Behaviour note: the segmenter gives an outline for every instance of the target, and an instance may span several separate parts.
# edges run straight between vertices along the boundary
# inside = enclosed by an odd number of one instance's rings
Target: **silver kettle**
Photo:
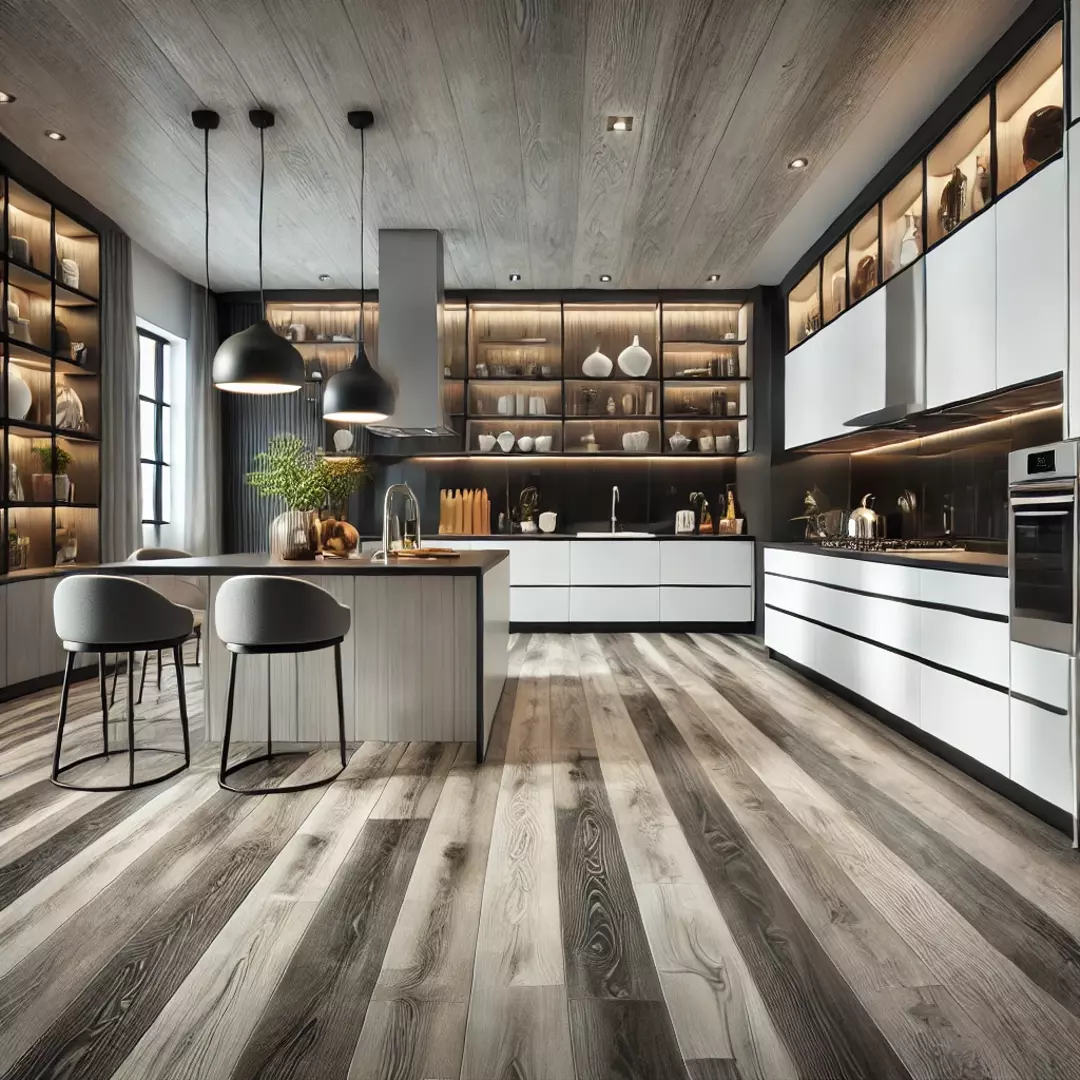
[[[861,500],[861,506],[852,512],[848,521],[848,536],[857,539],[873,539],[878,537],[882,519],[867,503],[873,501],[874,496],[868,492]]]

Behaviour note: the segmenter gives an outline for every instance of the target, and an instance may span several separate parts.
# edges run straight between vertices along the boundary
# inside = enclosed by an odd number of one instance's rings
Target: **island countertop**
[[[508,552],[504,550],[462,551],[457,557],[421,560],[412,558],[398,559],[393,557],[386,563],[374,562],[366,555],[359,558],[312,560],[281,560],[264,553],[248,553],[103,564],[95,567],[86,567],[84,572],[144,576],[159,575],[194,575],[217,576],[244,574],[261,574],[307,576],[325,575],[437,575],[481,577],[508,558]]]

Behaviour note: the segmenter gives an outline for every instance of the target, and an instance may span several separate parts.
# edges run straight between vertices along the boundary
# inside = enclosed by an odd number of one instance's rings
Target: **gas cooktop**
[[[821,540],[819,545],[823,548],[831,549],[886,553],[891,552],[950,551],[964,551],[964,548],[947,539],[923,540],[838,538]]]

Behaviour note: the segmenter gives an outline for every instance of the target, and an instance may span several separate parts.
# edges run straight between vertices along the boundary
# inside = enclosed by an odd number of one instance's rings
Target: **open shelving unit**
[[[100,516],[101,474],[100,237],[95,231],[7,175],[0,173],[0,297],[5,317],[0,327],[0,461],[3,485],[0,491],[0,520],[5,540],[0,553],[0,574],[20,574],[62,564],[94,564],[100,560]],[[65,478],[54,478],[45,463],[61,450],[71,457]]]

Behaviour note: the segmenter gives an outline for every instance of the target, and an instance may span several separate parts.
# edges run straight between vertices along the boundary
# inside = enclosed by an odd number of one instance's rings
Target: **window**
[[[168,451],[171,435],[171,411],[168,397],[166,369],[171,347],[168,341],[139,327],[138,332],[139,345],[140,449],[142,498],[141,517],[144,525],[160,526],[168,523],[171,497],[171,483]]]

